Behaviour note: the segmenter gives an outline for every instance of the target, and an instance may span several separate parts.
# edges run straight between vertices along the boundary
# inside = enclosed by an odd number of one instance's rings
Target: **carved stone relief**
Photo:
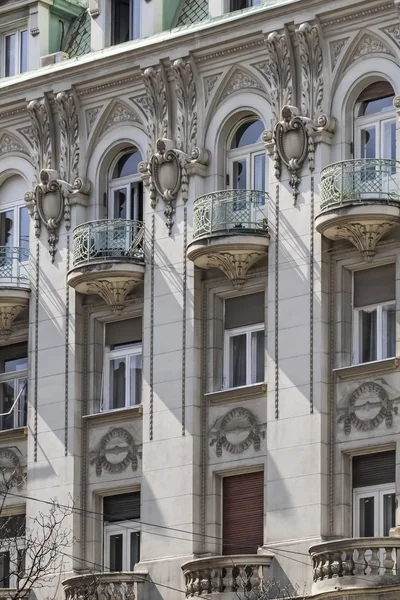
[[[26,147],[17,139],[9,133],[4,133],[0,138],[0,155],[18,152],[23,154],[30,155]]]
[[[138,469],[138,458],[142,457],[141,447],[135,444],[133,436],[125,429],[121,427],[117,427],[110,430],[101,440],[96,449],[90,452],[91,458],[91,464],[95,464],[97,476],[101,476],[103,469],[113,474],[122,472],[130,465],[133,472]]]
[[[34,148],[35,142],[32,126],[27,126],[17,130],[27,141],[32,148]]]
[[[248,90],[249,89],[253,89],[257,90],[264,91],[264,89],[260,82],[255,79],[252,75],[246,72],[241,69],[236,69],[225,86],[221,95],[219,99],[219,103],[220,103],[233,93],[242,89]]]
[[[344,38],[342,39],[336,40],[330,43],[330,47],[331,65],[333,71],[335,67],[344,47],[346,43],[349,38]]]
[[[267,79],[269,86],[269,94],[271,106],[275,122],[278,121],[282,110],[284,106],[292,104],[292,87],[293,89],[290,53],[286,33],[279,33],[275,31],[268,35],[265,41],[266,45],[266,60],[262,62],[252,65],[255,68]]]
[[[38,180],[40,172],[44,169],[51,169],[53,164],[53,132],[51,124],[51,113],[47,98],[44,98],[28,102],[27,109],[31,119],[32,127],[33,156]]]
[[[300,103],[302,115],[314,120],[323,112],[322,108],[323,96],[323,58],[317,26],[306,22],[300,25],[296,32],[299,45],[299,51],[301,67],[301,99]]]
[[[376,53],[381,53],[388,54],[393,56],[393,52],[391,50],[384,42],[384,41],[373,35],[366,32],[361,38],[358,43],[355,49],[350,58],[349,63],[350,64],[363,57],[369,54]]]
[[[149,151],[148,160],[139,164],[139,168],[144,184],[149,187],[151,205],[154,209],[158,198],[162,199],[166,206],[164,212],[169,235],[171,235],[175,210],[174,203],[181,189],[183,201],[187,202],[188,180],[189,173],[194,171],[196,165],[200,168],[208,163],[208,153],[196,146],[197,136],[197,96],[195,82],[190,61],[179,59],[174,61],[171,68],[174,79],[177,102],[176,129],[177,143],[166,137],[169,130],[168,105],[167,87],[162,69],[157,70],[153,68],[146,69],[143,74],[147,95],[147,101],[143,105],[147,113]]]
[[[79,136],[79,124],[75,101],[73,94],[64,92],[59,92],[55,99],[58,112],[60,139],[60,161],[59,170],[61,179],[70,183],[74,182],[79,176],[79,161],[80,157]]]
[[[126,122],[132,122],[142,124],[142,122],[137,113],[130,107],[124,104],[117,102],[114,106],[110,114],[107,119],[102,131],[103,133],[113,126],[119,123]]]
[[[349,397],[346,404],[338,418],[338,422],[344,422],[344,430],[346,434],[350,434],[352,426],[361,431],[368,431],[374,429],[385,420],[386,427],[392,427],[393,421],[393,404],[384,388],[376,382],[365,382],[360,385]]]
[[[16,488],[21,489],[26,483],[26,467],[21,466],[21,461],[17,454],[13,449],[7,447],[5,448],[0,448],[0,489],[4,487],[8,489]]]
[[[397,45],[400,45],[400,24],[396,24],[386,27],[385,27],[380,31],[382,31],[388,35]]]
[[[102,107],[98,106],[99,107],[94,107],[90,109],[86,110],[85,114],[86,126],[86,134],[88,138],[92,130],[93,126]]]
[[[214,91],[216,85],[221,76],[222,72],[219,72],[219,73],[208,76],[203,79],[205,105],[207,105],[210,98]]]
[[[255,451],[260,451],[261,440],[265,438],[266,423],[259,423],[258,419],[249,409],[242,407],[237,407],[232,409],[223,416],[217,419],[210,432],[210,446],[216,446],[216,454],[219,458],[222,454],[223,447],[227,452],[234,454],[242,453],[253,445]]]

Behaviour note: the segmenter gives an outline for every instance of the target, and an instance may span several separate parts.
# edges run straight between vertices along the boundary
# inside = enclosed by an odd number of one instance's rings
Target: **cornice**
[[[224,49],[212,52],[208,52],[207,54],[202,54],[200,55],[194,51],[193,54],[197,63],[202,63],[208,61],[212,61],[216,59],[227,55],[231,55],[240,52],[254,50],[252,49],[257,48],[263,47],[266,45],[263,38],[256,41],[250,43],[246,43],[238,45],[236,43]]]
[[[347,9],[346,11],[330,11],[324,14],[320,15],[320,20],[321,24],[324,29],[340,26],[346,22],[356,22],[358,27],[361,20],[379,14],[383,14],[393,12],[397,12],[394,2],[382,2],[378,3],[374,2],[366,6],[364,2],[363,6],[357,5]],[[339,12],[337,16],[334,15]]]
[[[116,87],[120,87],[131,84],[137,82],[141,82],[142,78],[141,74],[124,77],[120,77],[102,84],[94,85],[88,87],[84,87],[81,85],[76,86],[77,91],[77,95],[80,97],[95,94],[102,91]]]

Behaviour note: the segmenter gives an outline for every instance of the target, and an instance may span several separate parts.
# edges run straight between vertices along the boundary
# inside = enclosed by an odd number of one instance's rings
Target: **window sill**
[[[129,419],[142,418],[143,412],[143,404],[133,406],[121,409],[117,409],[95,413],[88,415],[82,416],[83,420],[88,421],[90,424],[107,423],[123,420],[129,418]]]
[[[28,429],[25,425],[24,427],[21,427],[12,429],[0,430],[0,443],[5,442],[9,440],[25,439],[27,437],[28,433]]]
[[[211,405],[218,404],[247,400],[260,397],[265,395],[267,391],[267,384],[264,382],[258,384],[229,389],[205,394],[206,397]]]
[[[394,357],[392,358],[376,361],[334,369],[333,372],[341,379],[346,381],[365,376],[369,376],[383,374],[398,370],[400,363],[400,357]]]

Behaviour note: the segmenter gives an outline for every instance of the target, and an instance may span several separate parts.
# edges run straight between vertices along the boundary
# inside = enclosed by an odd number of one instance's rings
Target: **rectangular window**
[[[261,4],[261,0],[230,0],[230,12],[240,10]]]
[[[355,537],[387,537],[391,528],[395,526],[395,451],[382,452],[354,457],[352,465],[353,485],[353,528]]]
[[[4,66],[3,64],[4,74],[6,77],[15,75],[19,73],[27,72],[28,54],[28,30],[19,30],[4,36],[3,42],[4,50]]]
[[[228,299],[225,302],[224,386],[226,388],[233,388],[258,383],[264,381],[264,348],[265,344],[264,317],[264,292]]]
[[[223,555],[246,554],[256,554],[259,547],[263,546],[264,498],[264,471],[258,471],[239,475],[228,476],[223,478],[223,497],[222,501],[223,511],[223,538],[222,551]]]
[[[0,588],[17,588],[18,581],[22,574],[24,555],[24,541],[26,522],[25,514],[6,517],[0,517],[0,527],[2,534],[1,536],[2,540],[0,546]]]
[[[353,364],[357,364],[390,358],[396,356],[396,338],[395,265],[391,264],[355,272],[353,276],[353,306],[354,310],[353,321]]]
[[[21,427],[26,425],[27,406],[27,371],[28,367],[27,348],[27,344],[23,343],[7,346],[0,348],[0,430],[6,430]]]
[[[103,410],[110,410],[119,409],[140,404],[141,400],[142,376],[142,318],[106,324],[104,379],[105,387],[104,393]]]
[[[114,45],[138,38],[140,37],[140,0],[112,0],[112,45]]]
[[[140,559],[140,492],[132,492],[134,493],[122,494],[105,497],[103,500],[103,514],[105,526],[104,533],[105,542],[104,547],[105,554],[104,558],[105,566],[112,571],[132,571],[135,565]]]

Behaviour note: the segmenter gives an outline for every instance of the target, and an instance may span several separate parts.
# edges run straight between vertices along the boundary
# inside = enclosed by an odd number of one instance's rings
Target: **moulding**
[[[111,423],[123,421],[133,419],[141,419],[143,415],[143,404],[135,406],[103,412],[86,415],[81,416],[83,420],[88,422],[90,428],[94,427]]]
[[[12,505],[2,506],[1,512],[1,516],[3,517],[7,517],[17,515],[25,514],[26,512],[26,504],[19,504],[17,505]]]
[[[265,396],[267,392],[267,383],[260,383],[258,384],[214,392],[207,393],[203,396],[208,400],[210,405],[227,404],[234,402],[245,400],[249,400]]]
[[[23,440],[27,439],[28,433],[28,429],[25,425],[25,427],[21,427],[13,429],[6,430],[0,431],[0,445],[4,442]]]
[[[400,358],[398,357],[388,359],[344,367],[333,369],[333,372],[342,380],[346,381],[388,373],[393,372],[398,370],[400,365]]]

